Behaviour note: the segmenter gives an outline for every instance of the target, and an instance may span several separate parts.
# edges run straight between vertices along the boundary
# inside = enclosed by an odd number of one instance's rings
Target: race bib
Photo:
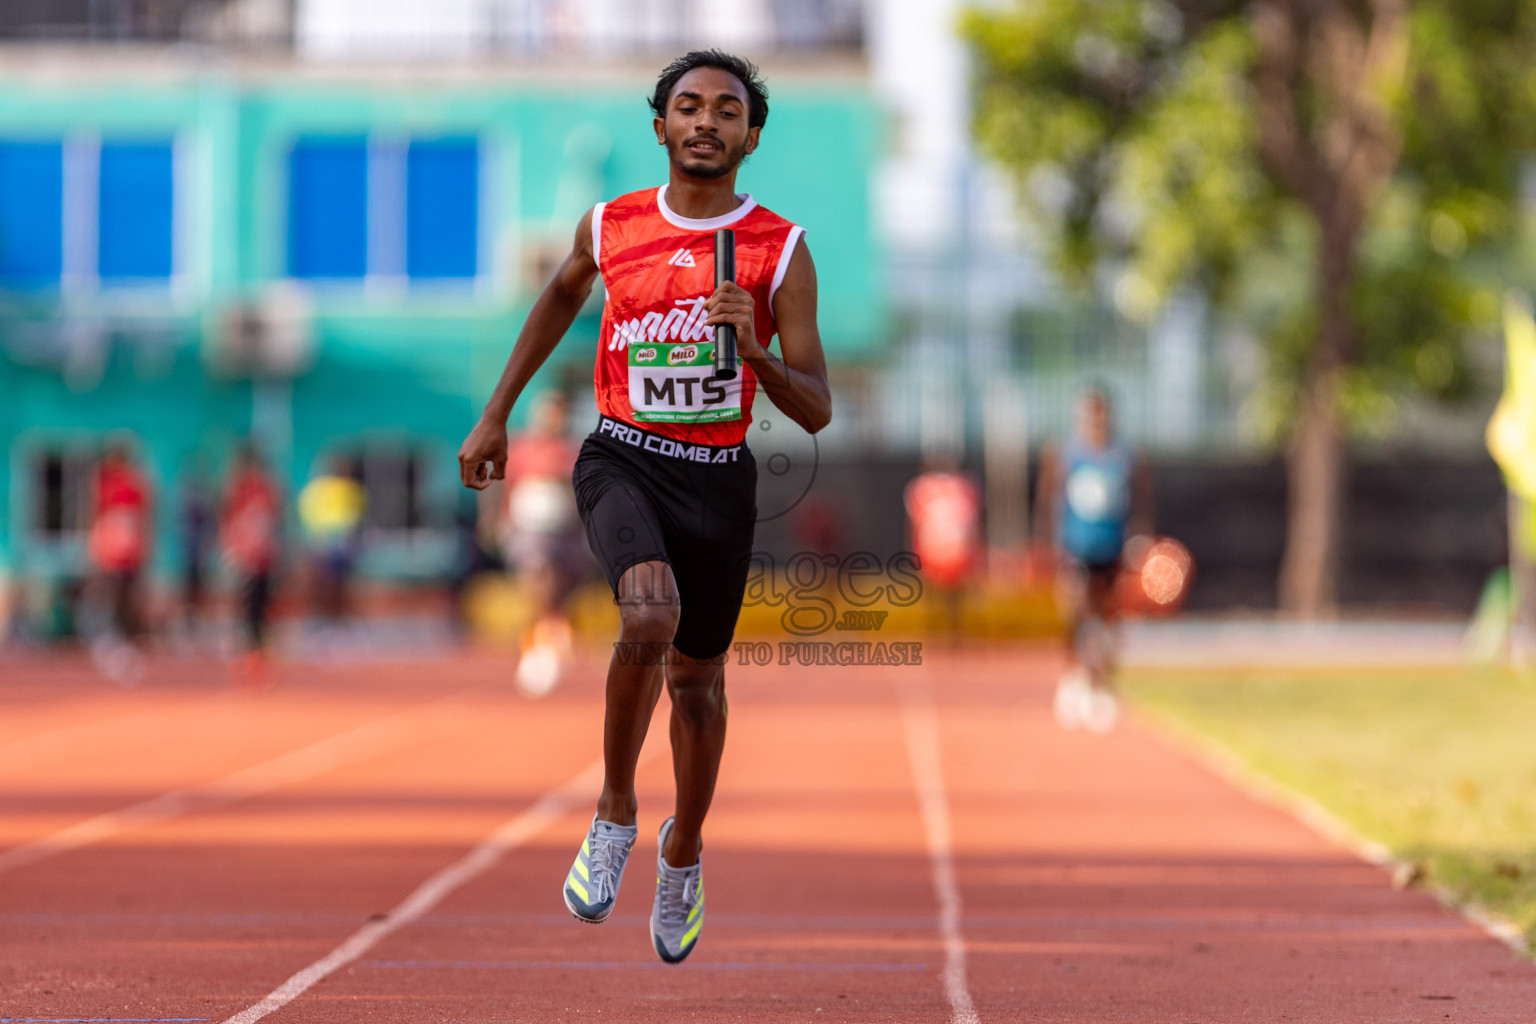
[[[1066,500],[1073,513],[1087,522],[1106,521],[1124,517],[1129,507],[1129,498],[1123,477],[1092,465],[1081,465],[1071,471],[1066,482]]]
[[[628,380],[630,404],[637,422],[711,422],[741,419],[741,381],[719,381],[713,377],[714,344],[713,340],[681,343],[641,343],[628,346]]]

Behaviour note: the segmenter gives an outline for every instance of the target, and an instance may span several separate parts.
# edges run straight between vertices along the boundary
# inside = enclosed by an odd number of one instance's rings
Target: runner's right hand
[[[467,487],[477,490],[484,490],[494,480],[504,479],[507,459],[507,436],[505,426],[481,419],[462,444],[459,454],[459,461],[461,481]]]

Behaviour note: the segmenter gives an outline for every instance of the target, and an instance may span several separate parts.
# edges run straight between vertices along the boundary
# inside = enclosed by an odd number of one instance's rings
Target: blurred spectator
[[[981,553],[980,506],[979,489],[973,480],[961,471],[952,457],[939,457],[930,460],[924,472],[909,483],[905,492],[905,506],[910,519],[913,549],[919,560],[922,577],[939,591],[951,639],[958,637],[961,589],[977,567]]]
[[[182,561],[181,628],[189,639],[196,636],[206,600],[208,557],[214,536],[215,512],[208,482],[201,459],[195,457],[189,460],[181,478],[178,505]]]
[[[827,554],[844,552],[844,513],[837,502],[818,496],[808,495],[796,504],[790,518],[789,527],[799,550]]]
[[[0,563],[0,647],[4,646],[10,638],[20,602],[16,600],[10,575],[4,565]]]
[[[533,622],[524,637],[514,683],[529,696],[544,696],[558,683],[571,649],[571,628],[561,609],[580,576],[584,550],[571,480],[579,448],[566,436],[567,400],[558,392],[545,392],[534,401],[527,430],[510,439],[499,533],[507,567],[516,574],[533,607]]]
[[[496,550],[498,545],[489,529],[483,529],[480,499],[490,497],[490,493],[479,493],[465,489],[461,491],[455,503],[453,519],[454,550],[448,579],[449,587],[451,626],[461,635],[469,626],[466,599],[472,581],[480,575],[500,569],[500,559]],[[501,497],[498,490],[494,496]]]
[[[150,553],[153,512],[152,490],[127,441],[114,438],[107,443],[94,474],[90,524],[87,535],[87,547],[92,569],[90,605],[94,607],[94,622],[89,630],[91,656],[100,671],[119,685],[133,686],[142,674],[142,659],[138,647],[145,633],[146,621],[143,604],[142,573]]]
[[[1049,446],[1042,452],[1036,523],[1042,539],[1054,545],[1059,562],[1060,593],[1069,628],[1069,665],[1059,682],[1054,706],[1058,720],[1064,727],[1085,726],[1096,732],[1110,731],[1118,718],[1118,703],[1113,690],[1115,627],[1120,612],[1114,595],[1128,538],[1150,532],[1150,478],[1144,461],[1115,438],[1111,401],[1106,391],[1092,386],[1078,396],[1074,434],[1063,447]]]
[[[281,555],[282,498],[278,487],[266,470],[258,450],[248,445],[241,450],[230,478],[224,502],[220,536],[224,556],[236,577],[247,650],[240,663],[240,672],[249,683],[261,682],[266,667],[268,618],[273,594],[274,577]]]
[[[151,487],[125,440],[112,440],[105,449],[95,474],[92,517],[88,535],[88,549],[110,616],[110,625],[118,637],[131,641],[139,640],[146,625],[142,607],[141,576],[150,551],[153,516]]]
[[[311,558],[314,577],[314,608],[322,619],[334,624],[344,620],[350,609],[350,582],[359,551],[366,500],[365,492],[345,460],[338,457],[330,460],[327,469],[303,487],[298,500],[298,515]]]

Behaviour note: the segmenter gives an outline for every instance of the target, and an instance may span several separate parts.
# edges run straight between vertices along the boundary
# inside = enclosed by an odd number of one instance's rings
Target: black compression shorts
[[[1060,571],[1062,581],[1074,580],[1091,589],[1100,589],[1113,592],[1116,582],[1122,570],[1122,561],[1118,558],[1108,561],[1082,559],[1067,550]]]
[[[672,644],[683,654],[696,659],[713,659],[728,652],[748,577],[756,516],[756,462],[747,446],[712,446],[677,442],[604,417],[597,430],[584,441],[572,476],[577,506],[590,546],[616,595],[622,574],[637,563],[655,560],[670,563],[680,594],[680,621]]]

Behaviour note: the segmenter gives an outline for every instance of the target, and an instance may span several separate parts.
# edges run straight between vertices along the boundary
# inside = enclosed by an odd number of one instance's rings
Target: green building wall
[[[130,82],[77,87],[0,79],[0,138],[175,137],[178,274],[170,288],[0,295],[0,444],[9,466],[0,479],[0,567],[24,578],[68,574],[82,565],[78,545],[39,543],[33,531],[33,454],[45,447],[95,447],[109,431],[132,432],[157,484],[157,571],[163,578],[178,568],[175,486],[195,458],[216,478],[241,438],[257,435],[293,494],[329,449],[370,439],[406,439],[428,456],[427,503],[441,521],[457,499],[456,448],[493,385],[534,295],[527,254],[568,248],[577,219],[594,201],[664,182],[667,164],[652,132],[644,82],[595,88],[490,81],[453,87],[400,80],[324,83],[296,78],[246,83],[213,74],[154,85]],[[472,135],[481,140],[481,278],[471,285],[309,288],[314,346],[306,369],[291,380],[252,381],[219,375],[211,358],[218,318],[236,302],[256,300],[286,273],[286,157],[295,138],[331,134],[393,139]],[[740,187],[804,227],[820,274],[820,324],[831,362],[869,360],[886,334],[870,215],[870,177],[882,133],[878,109],[855,87],[776,87],[762,146],[741,170]],[[382,576],[428,577],[441,572],[447,555],[446,537],[377,547],[369,568]],[[596,308],[590,305],[541,375],[546,381],[589,376],[597,331]]]

